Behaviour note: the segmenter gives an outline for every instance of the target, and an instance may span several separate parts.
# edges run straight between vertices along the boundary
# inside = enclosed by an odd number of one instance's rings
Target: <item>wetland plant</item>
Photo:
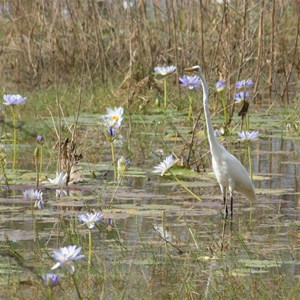
[[[83,223],[88,227],[89,231],[89,246],[88,263],[88,267],[90,271],[92,256],[92,236],[91,231],[94,227],[96,222],[99,222],[103,220],[103,216],[100,211],[95,213],[82,213],[78,215],[78,220]]]
[[[259,134],[259,131],[254,131],[250,132],[246,131],[241,131],[243,132],[237,132],[237,133],[240,138],[245,144],[247,148],[247,152],[249,167],[250,178],[253,179],[253,172],[251,154],[251,141],[252,141],[258,138]]]
[[[153,173],[160,173],[161,177],[165,175],[165,173],[169,172],[172,176],[184,190],[185,190],[196,199],[201,202],[203,201],[194,193],[180,180],[179,180],[175,174],[171,172],[172,167],[176,164],[177,164],[178,160],[176,157],[176,160],[172,154],[168,156],[161,162],[161,163],[154,167]]]
[[[176,67],[172,65],[170,66],[158,66],[154,68],[154,71],[156,75],[159,75],[163,77],[164,87],[164,107],[166,110],[167,106],[167,80],[168,76],[172,74],[176,71]]]
[[[189,91],[188,96],[189,103],[189,107],[188,118],[191,119],[192,119],[192,96],[190,91],[194,89],[200,89],[201,87],[201,81],[198,75],[191,76],[187,75],[183,75],[182,77],[179,77],[180,85],[182,87],[188,87]]]
[[[78,247],[78,249],[76,245],[71,245],[66,247],[62,247],[56,250],[53,250],[52,257],[53,259],[57,261],[55,265],[51,268],[51,270],[55,270],[61,266],[65,266],[69,267],[69,270],[73,273],[75,272],[75,268],[73,262],[74,261],[79,260],[85,257],[85,255],[79,255],[82,249],[82,247]]]
[[[37,139],[37,142],[39,146],[40,153],[39,166],[39,171],[40,175],[42,173],[43,159],[43,153],[44,137],[42,135],[38,135],[36,141]]]
[[[248,112],[249,106],[249,102],[246,100],[250,99],[251,94],[250,93],[248,89],[254,86],[254,82],[250,79],[245,80],[237,81],[235,84],[236,89],[240,91],[235,93],[234,98],[235,104],[238,103],[242,103],[242,108],[238,114],[238,115],[242,117],[242,126],[245,125],[245,129],[248,131],[250,126],[249,121],[249,116]]]
[[[82,247],[78,247],[78,249],[76,245],[70,245],[70,246],[59,248],[61,249],[55,250],[53,251],[52,256],[57,262],[51,269],[52,270],[56,269],[61,266],[65,266],[68,267],[73,280],[74,285],[79,299],[82,299],[76,280],[74,272],[75,272],[75,268],[73,262],[74,261],[79,260],[85,257],[85,255],[79,255],[82,249]]]
[[[113,108],[107,108],[107,114],[102,117],[104,124],[107,128],[107,132],[106,132],[105,136],[111,147],[112,162],[114,169],[114,179],[116,182],[117,178],[117,161],[116,163],[114,144],[117,139],[119,135],[119,131],[122,124],[123,119],[124,109],[123,107],[115,107]]]
[[[44,275],[42,275],[42,278],[44,283],[48,288],[48,299],[51,300],[53,299],[53,289],[58,285],[60,280],[60,276],[56,274],[50,273]]]
[[[229,122],[228,107],[227,100],[225,95],[224,90],[226,87],[226,81],[222,80],[219,80],[216,84],[215,86],[216,90],[221,99],[224,116],[224,121],[225,127],[226,129],[226,126]]]
[[[16,106],[25,102],[28,99],[25,97],[20,96],[22,95],[16,94],[5,94],[3,97],[4,101],[3,104],[9,106],[11,106],[12,110],[13,122],[13,142],[14,146],[13,159],[13,168],[15,171],[17,159],[17,135],[16,116]]]

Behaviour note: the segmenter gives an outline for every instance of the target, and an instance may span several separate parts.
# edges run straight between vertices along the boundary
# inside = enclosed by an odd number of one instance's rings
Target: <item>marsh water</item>
[[[251,129],[260,131],[259,139],[251,141],[251,159],[253,167],[253,179],[258,198],[256,203],[251,203],[241,195],[235,193],[233,218],[224,219],[221,193],[212,172],[210,158],[201,118],[195,140],[195,158],[202,158],[195,171],[178,166],[176,174],[203,202],[198,201],[189,194],[169,175],[162,177],[153,173],[153,167],[173,152],[185,156],[187,152],[182,150],[185,142],[190,140],[192,127],[186,116],[175,111],[150,111],[145,114],[131,116],[125,122],[122,140],[115,148],[117,158],[122,155],[131,158],[121,185],[113,180],[110,145],[101,139],[103,129],[98,123],[100,115],[80,115],[78,124],[79,132],[78,140],[83,150],[83,158],[79,163],[81,178],[79,182],[62,188],[45,183],[47,177],[54,178],[57,165],[57,157],[51,149],[55,141],[45,141],[43,169],[39,188],[43,191],[46,203],[44,208],[40,210],[34,208],[32,203],[23,199],[23,191],[35,187],[36,174],[33,153],[35,144],[19,144],[19,171],[8,171],[9,189],[3,183],[0,204],[1,223],[0,232],[1,249],[14,249],[24,260],[21,265],[6,251],[1,269],[2,287],[8,282],[12,286],[20,282],[31,282],[22,292],[15,290],[10,297],[22,298],[35,285],[29,279],[34,268],[34,274],[47,273],[53,264],[49,254],[52,249],[81,242],[86,254],[87,250],[86,238],[88,230],[78,224],[77,216],[80,211],[102,210],[105,219],[93,232],[93,251],[95,264],[109,277],[110,272],[123,278],[122,288],[112,279],[106,279],[103,299],[147,299],[153,297],[162,299],[179,297],[176,290],[187,289],[186,282],[198,288],[189,288],[195,292],[195,296],[216,298],[216,290],[225,290],[221,283],[224,278],[259,278],[268,287],[268,278],[276,275],[298,281],[300,277],[300,258],[299,166],[300,140],[296,133],[289,131],[279,115],[258,114],[251,118]],[[248,160],[245,145],[234,132],[230,137],[220,137],[226,148],[240,159],[248,169]],[[85,268],[84,262],[78,262],[78,268]],[[112,225],[107,225],[108,218],[113,220]],[[121,296],[116,296],[118,289],[122,291]],[[91,289],[96,293],[100,287]]]

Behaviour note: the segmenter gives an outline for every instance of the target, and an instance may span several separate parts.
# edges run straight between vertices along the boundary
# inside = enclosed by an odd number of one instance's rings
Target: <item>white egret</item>
[[[192,66],[194,67],[184,69],[185,72],[197,72],[197,74],[200,78],[203,89],[203,104],[206,121],[207,132],[212,159],[212,167],[222,193],[224,202],[224,213],[228,215],[227,200],[226,194],[228,189],[230,194],[231,206],[231,216],[233,213],[233,195],[234,191],[242,193],[251,201],[255,201],[256,197],[254,187],[245,168],[237,158],[230,153],[219,143],[215,137],[210,115],[208,100],[209,100],[209,92],[207,83],[201,70],[201,66]]]

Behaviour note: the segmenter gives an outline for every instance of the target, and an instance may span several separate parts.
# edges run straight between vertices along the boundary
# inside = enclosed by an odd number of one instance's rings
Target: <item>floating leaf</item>
[[[282,264],[283,263],[279,261],[269,260],[257,260],[253,259],[255,260],[239,260],[239,262],[240,262],[246,266],[250,268],[265,268],[280,267]]]

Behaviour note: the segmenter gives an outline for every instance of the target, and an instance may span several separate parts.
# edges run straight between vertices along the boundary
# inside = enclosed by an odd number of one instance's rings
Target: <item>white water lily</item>
[[[66,184],[67,176],[68,176],[66,172],[66,174],[63,172],[59,172],[61,173],[56,172],[56,177],[54,179],[48,178],[48,181],[52,184],[57,185],[61,185],[61,186]]]
[[[162,176],[177,163],[178,159],[176,159],[172,156],[174,155],[168,155],[165,160],[158,165],[154,167],[154,173],[160,173],[161,177]]]
[[[170,66],[158,66],[154,68],[154,72],[157,74],[164,76],[165,76],[174,72],[175,72],[176,68],[176,67],[172,65]]]
[[[5,94],[3,97],[4,101],[3,104],[6,105],[10,106],[11,105],[16,105],[21,104],[26,101],[27,101],[27,98],[25,97],[20,96],[22,95],[16,94]]]
[[[60,278],[60,276],[56,274],[51,273],[47,273],[49,274],[42,275],[43,280],[45,284],[46,285],[50,287],[51,288],[52,288],[58,285]]]
[[[250,132],[246,131],[241,131],[243,132],[237,132],[237,133],[243,142],[244,141],[250,141],[256,139],[259,135],[259,131],[254,131]]]
[[[26,200],[39,200],[43,199],[43,192],[40,190],[29,189],[24,191],[23,192],[23,198]]]
[[[79,221],[83,222],[89,229],[91,229],[95,226],[95,222],[99,222],[100,221],[104,218],[100,211],[95,213],[83,213],[78,215],[78,217]]]
[[[43,199],[39,199],[35,201],[34,207],[39,209],[43,209],[44,207],[44,205],[45,203]]]
[[[121,125],[123,120],[124,108],[122,107],[116,107],[112,108],[107,108],[107,114],[102,117],[102,119],[107,127],[110,128],[119,128]]]
[[[70,246],[59,248],[61,249],[55,250],[53,251],[52,256],[57,262],[51,269],[53,270],[63,265],[66,265],[70,267],[73,273],[75,270],[73,263],[74,260],[79,260],[85,257],[85,255],[79,255],[79,254],[82,249],[82,247],[78,247],[78,249],[76,245],[70,245]]]

